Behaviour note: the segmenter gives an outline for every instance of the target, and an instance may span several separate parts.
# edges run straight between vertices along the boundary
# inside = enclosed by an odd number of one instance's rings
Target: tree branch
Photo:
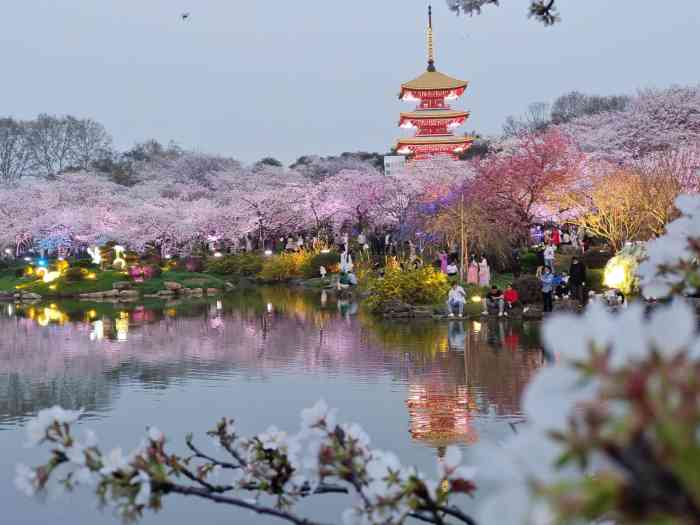
[[[321,522],[318,522],[296,516],[290,513],[274,508],[261,505],[235,497],[218,494],[214,494],[202,488],[181,486],[171,483],[164,483],[159,486],[155,482],[156,487],[161,488],[164,492],[197,497],[219,503],[233,506],[250,510],[258,514],[272,516],[287,521],[296,525],[325,525]]]

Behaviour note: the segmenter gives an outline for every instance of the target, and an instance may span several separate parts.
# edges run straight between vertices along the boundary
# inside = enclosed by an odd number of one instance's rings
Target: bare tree
[[[524,133],[528,133],[544,131],[551,123],[550,116],[550,111],[549,104],[542,102],[536,102],[529,105],[527,112],[523,115],[517,117],[511,116],[508,117],[503,127],[503,133],[507,136],[516,136]]]
[[[72,148],[72,162],[73,166],[83,169],[87,169],[91,167],[93,163],[110,155],[111,151],[111,137],[105,129],[103,125],[91,119],[85,119],[79,120],[71,119],[71,124],[74,128],[71,134],[73,141]]]
[[[556,99],[552,107],[552,113],[551,115],[553,124],[561,124],[582,116],[614,111],[624,111],[628,106],[630,101],[630,97],[623,95],[604,96],[588,95],[576,91],[572,91]]]
[[[25,123],[19,122],[11,118],[4,118],[0,120],[0,182],[7,183],[13,182],[21,178],[29,169],[31,158],[30,151],[27,140],[27,127]]]
[[[32,156],[33,170],[37,173],[49,177],[54,176],[70,165],[73,158],[73,148],[76,131],[75,119],[71,117],[61,118],[41,113],[37,119],[29,124],[28,141]]]

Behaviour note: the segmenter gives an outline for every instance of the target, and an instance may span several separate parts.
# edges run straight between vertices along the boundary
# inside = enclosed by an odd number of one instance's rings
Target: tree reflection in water
[[[54,403],[69,408],[84,407],[89,415],[108,412],[121,388],[134,383],[160,388],[201,377],[218,378],[234,376],[263,379],[268,373],[342,374],[365,381],[388,376],[405,388],[409,432],[412,439],[438,449],[453,443],[471,444],[480,439],[474,422],[481,418],[498,416],[513,422],[520,420],[519,399],[528,379],[542,363],[536,327],[507,321],[459,322],[414,321],[403,323],[377,321],[352,302],[337,301],[333,294],[306,293],[285,288],[264,288],[227,296],[224,300],[143,304],[109,304],[68,302],[51,305],[0,305],[0,425],[10,424]]]

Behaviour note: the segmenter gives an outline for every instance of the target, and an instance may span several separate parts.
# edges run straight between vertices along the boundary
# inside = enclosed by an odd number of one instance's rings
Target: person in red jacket
[[[519,295],[517,291],[510,285],[508,285],[503,294],[503,296],[506,308],[508,310],[512,309],[514,305],[516,305],[519,301]]]

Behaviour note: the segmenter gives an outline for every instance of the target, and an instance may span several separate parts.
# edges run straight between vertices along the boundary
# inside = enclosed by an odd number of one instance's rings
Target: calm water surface
[[[25,422],[40,409],[54,405],[86,409],[81,424],[97,431],[103,447],[136,447],[147,425],[154,424],[169,435],[171,448],[181,451],[186,432],[200,434],[200,442],[208,446],[204,433],[223,415],[233,416],[244,433],[261,431],[271,424],[294,431],[298,428],[299,411],[322,397],[338,409],[341,421],[359,421],[371,436],[375,447],[394,450],[405,463],[417,465],[433,475],[435,460],[448,443],[463,446],[466,456],[478,453],[479,443],[500,441],[513,432],[522,420],[518,400],[531,375],[543,364],[536,325],[506,321],[474,322],[377,322],[355,304],[339,303],[332,297],[272,288],[241,293],[221,301],[122,306],[71,302],[20,307],[0,302],[0,502],[3,523],[92,525],[119,523],[110,510],[100,511],[90,493],[50,494],[41,501],[24,497],[15,491],[12,482],[16,462],[37,463],[37,451],[23,448]],[[177,525],[197,523],[272,523],[247,513],[195,501],[168,499],[160,514],[147,514],[142,523]],[[338,522],[344,498],[324,495],[300,507],[308,515]]]

